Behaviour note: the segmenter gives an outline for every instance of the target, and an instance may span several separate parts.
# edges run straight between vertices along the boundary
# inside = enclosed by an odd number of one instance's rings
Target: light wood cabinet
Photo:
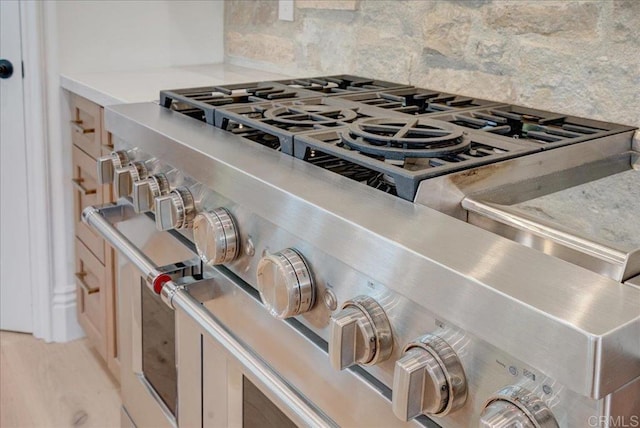
[[[90,156],[95,159],[101,155],[102,123],[101,107],[96,104],[74,94],[72,94],[71,99],[72,111],[71,130],[73,144],[81,149]]]
[[[71,183],[74,189],[75,244],[76,258],[77,308],[78,320],[97,352],[104,359],[109,370],[118,381],[120,369],[117,334],[117,289],[115,271],[116,262],[114,250],[98,235],[80,220],[82,211],[87,205],[99,205],[113,201],[113,192],[112,185],[99,185],[97,178],[96,160],[100,155],[107,154],[112,150],[111,136],[103,127],[103,107],[71,93],[71,126],[73,177]]]
[[[97,179],[96,160],[84,152],[76,146],[73,146],[72,151],[73,173],[72,183],[74,186],[74,211],[76,236],[91,252],[100,262],[104,264],[105,258],[105,242],[94,230],[82,222],[81,218],[82,210],[89,205],[100,205],[104,203],[104,186],[99,185]]]
[[[79,320],[86,334],[97,351],[103,358],[107,355],[106,320],[106,296],[108,284],[106,284],[106,268],[89,250],[80,239],[76,239],[76,262],[77,304]]]

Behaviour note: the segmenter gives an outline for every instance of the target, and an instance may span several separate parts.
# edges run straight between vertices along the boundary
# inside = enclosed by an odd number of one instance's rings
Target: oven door
[[[164,272],[177,267],[157,268],[181,260],[196,260],[191,243],[177,234],[156,231],[152,220],[143,214],[128,218],[119,211],[131,211],[130,206],[115,206],[112,211],[86,208],[82,218],[122,254],[119,270],[120,343],[122,371],[123,426],[158,427],[267,427],[308,426],[317,427],[340,426],[423,426],[419,421],[401,422],[393,414],[390,401],[391,391],[358,368],[337,372],[330,365],[325,342],[294,319],[284,322],[271,317],[261,303],[257,291],[224,268],[206,269],[203,276],[178,278],[192,262],[184,262],[171,278]],[[162,289],[162,296],[150,292],[148,288]]]
[[[265,427],[322,426],[422,426],[419,421],[402,422],[393,415],[390,401],[391,391],[360,370],[336,371],[331,367],[324,342],[295,320],[281,321],[272,317],[262,305],[256,291],[222,267],[206,273],[208,279],[177,290],[170,301],[175,310],[177,338],[177,358],[179,375],[180,421],[183,426],[261,428]],[[200,391],[192,387],[200,381]],[[436,426],[428,419],[427,426]]]
[[[105,238],[117,239],[121,246],[113,245],[119,251],[125,250],[124,257],[118,257],[117,273],[119,322],[118,326],[119,348],[121,352],[121,393],[124,413],[136,427],[177,427],[178,401],[174,312],[150,286],[155,277],[178,281],[187,279],[199,274],[201,263],[192,248],[192,244],[181,236],[170,232],[158,232],[152,219],[146,215],[136,215],[126,203],[118,206],[103,207],[90,221],[102,221],[107,232]]]

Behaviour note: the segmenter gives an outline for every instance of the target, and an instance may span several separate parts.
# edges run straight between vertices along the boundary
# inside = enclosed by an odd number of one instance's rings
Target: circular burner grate
[[[350,109],[324,105],[298,105],[294,106],[282,106],[269,109],[263,113],[264,118],[272,120],[279,123],[291,125],[310,127],[334,125],[339,122],[351,122],[357,118],[357,111]]]
[[[343,143],[353,149],[363,153],[391,159],[402,160],[409,157],[425,158],[442,156],[462,152],[468,149],[471,141],[463,136],[463,131],[451,124],[431,121],[426,119],[404,118],[368,118],[349,125],[349,132],[340,133]]]

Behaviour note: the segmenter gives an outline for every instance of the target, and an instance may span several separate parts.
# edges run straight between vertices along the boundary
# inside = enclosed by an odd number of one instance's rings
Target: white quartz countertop
[[[190,66],[182,66],[154,69],[127,71],[68,73],[61,75],[61,86],[66,89],[102,106],[116,104],[155,101],[159,99],[159,91],[165,89],[174,89],[258,81],[287,79],[289,76],[228,64],[227,63]]]

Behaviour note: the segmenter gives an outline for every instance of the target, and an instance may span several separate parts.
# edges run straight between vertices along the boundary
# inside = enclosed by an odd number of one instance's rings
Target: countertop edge
[[[63,74],[60,74],[60,86],[65,89],[99,105],[104,107],[104,106],[127,103],[128,101],[114,97],[100,90],[80,81],[74,79]]]
[[[64,72],[60,74],[59,79],[61,87],[103,107],[111,105],[127,103],[148,102],[158,100],[160,91],[164,89],[199,87],[262,81],[279,80],[292,78],[289,76],[260,68],[246,67],[227,62],[206,64],[130,70],[86,72]]]

